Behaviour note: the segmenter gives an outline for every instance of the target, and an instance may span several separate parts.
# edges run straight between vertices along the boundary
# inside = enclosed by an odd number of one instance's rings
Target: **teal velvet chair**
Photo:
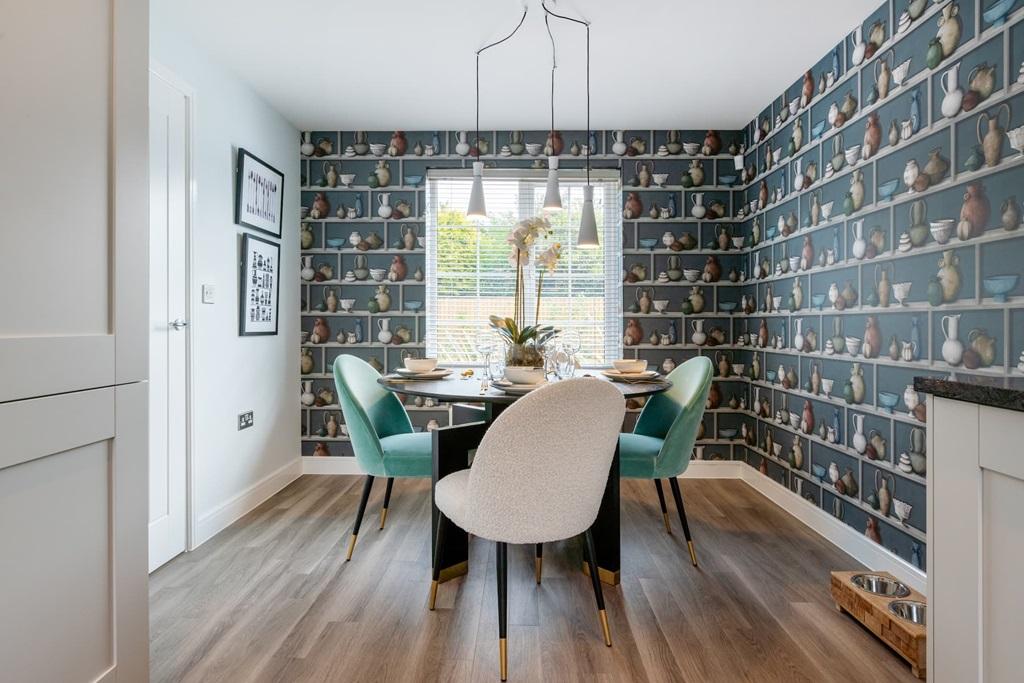
[[[373,482],[376,477],[387,477],[387,482],[379,527],[384,528],[394,477],[430,477],[432,472],[432,441],[429,432],[415,432],[405,408],[395,394],[383,388],[377,381],[380,375],[372,366],[356,356],[342,354],[334,361],[333,372],[344,419],[357,463],[367,475],[348,548],[346,561],[351,559]]]
[[[673,386],[665,392],[651,396],[642,410],[632,433],[620,434],[620,476],[625,478],[652,479],[655,484],[666,529],[671,534],[671,528],[661,480],[668,479],[671,487],[693,565],[698,565],[677,478],[687,469],[703,415],[713,373],[713,364],[709,358],[701,356],[687,361],[667,375]]]

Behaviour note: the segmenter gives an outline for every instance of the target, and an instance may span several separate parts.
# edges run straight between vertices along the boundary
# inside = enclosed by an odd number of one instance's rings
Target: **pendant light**
[[[482,178],[484,163],[480,161],[473,161],[473,178],[468,207],[466,213],[468,218],[486,219],[486,206]],[[519,22],[513,31],[503,38],[487,45],[476,51],[476,103],[475,136],[474,143],[479,158],[479,142],[480,138],[479,127],[480,93],[480,57],[481,53],[510,39],[519,29],[523,24],[528,12],[528,6],[524,4],[523,13]]]
[[[546,13],[545,21],[548,15],[565,20],[583,25],[586,31],[586,96],[587,128],[586,165],[587,183],[584,188],[584,199],[581,214],[581,220],[576,242],[578,248],[592,249],[600,247],[599,237],[593,201],[593,187],[590,182],[590,156],[592,152],[589,142],[591,133],[590,118],[590,26],[589,22],[558,14],[549,10],[542,0],[542,7]],[[553,59],[552,84],[552,131],[554,127],[553,122],[554,63]],[[550,164],[548,186],[552,186]],[[556,170],[558,158],[554,158]],[[554,44],[552,36],[553,53],[554,55]]]
[[[543,211],[548,212],[560,211],[562,207],[558,177],[558,157],[554,148],[554,134],[555,130],[554,121],[555,76],[557,65],[557,60],[555,42],[550,28],[549,19],[550,12],[542,1],[542,7],[545,12],[544,21],[551,42],[552,50],[551,83],[551,96],[550,100],[551,110],[551,122],[548,138],[551,144],[551,154],[548,158],[548,170],[546,188],[543,204]]]

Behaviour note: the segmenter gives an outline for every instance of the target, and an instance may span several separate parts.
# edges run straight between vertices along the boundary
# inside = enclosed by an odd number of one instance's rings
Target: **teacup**
[[[892,283],[892,292],[894,297],[900,305],[906,305],[905,301],[908,297],[912,282],[908,281],[906,282]]]

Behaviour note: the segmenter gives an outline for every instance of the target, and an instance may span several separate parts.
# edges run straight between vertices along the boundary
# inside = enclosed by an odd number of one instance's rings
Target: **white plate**
[[[492,381],[493,387],[508,394],[522,395],[547,384],[546,380],[533,384],[514,384],[504,379]]]
[[[399,368],[395,368],[394,372],[399,375],[407,378],[424,379],[436,379],[445,377],[452,374],[453,370],[446,368],[438,368],[426,373],[417,373],[403,367]]]
[[[626,373],[611,369],[601,370],[603,375],[610,378],[617,379],[651,379],[658,376],[658,372],[654,370],[648,370],[641,372],[632,372]]]

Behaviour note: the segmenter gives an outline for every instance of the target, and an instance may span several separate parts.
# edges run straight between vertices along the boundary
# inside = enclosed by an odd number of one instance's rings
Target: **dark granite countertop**
[[[999,408],[1024,412],[1024,391],[980,384],[966,383],[929,377],[914,377],[914,387],[916,391],[933,394],[938,397],[951,399]]]

